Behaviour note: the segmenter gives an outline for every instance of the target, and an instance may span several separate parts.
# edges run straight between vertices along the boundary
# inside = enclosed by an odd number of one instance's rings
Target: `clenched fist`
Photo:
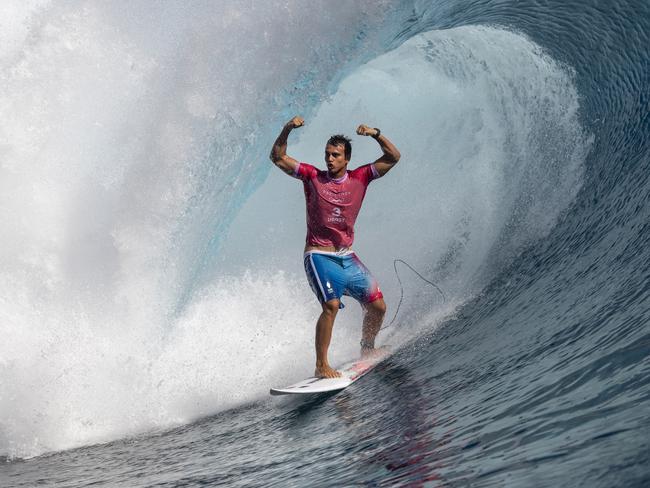
[[[376,136],[378,132],[375,128],[372,128],[367,126],[363,124],[361,124],[357,129],[357,131],[356,131],[358,135],[369,136]]]
[[[292,129],[300,127],[304,125],[304,120],[303,118],[299,116],[295,116],[288,122],[287,122],[286,126]]]

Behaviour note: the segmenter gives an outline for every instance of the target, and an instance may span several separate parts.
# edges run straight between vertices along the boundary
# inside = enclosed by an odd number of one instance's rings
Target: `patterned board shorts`
[[[340,299],[344,295],[350,296],[362,303],[369,303],[384,297],[375,278],[357,256],[352,252],[342,255],[332,252],[308,251],[304,256],[304,265],[308,281],[312,289],[321,304],[334,299]],[[339,308],[343,308],[342,302]]]

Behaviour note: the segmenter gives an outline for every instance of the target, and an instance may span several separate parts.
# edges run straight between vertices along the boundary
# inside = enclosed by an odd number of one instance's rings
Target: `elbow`
[[[400,152],[396,150],[392,155],[392,160],[393,158],[394,163],[396,163],[400,160],[401,156]]]
[[[283,159],[283,156],[276,154],[278,153],[272,152],[271,153],[269,156],[270,161],[276,166],[280,167],[280,165]]]

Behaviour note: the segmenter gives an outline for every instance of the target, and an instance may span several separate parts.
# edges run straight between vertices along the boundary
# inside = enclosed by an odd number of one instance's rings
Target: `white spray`
[[[545,235],[579,188],[582,162],[587,146],[577,121],[577,98],[569,73],[522,36],[493,28],[463,28],[422,35],[351,73],[331,99],[326,88],[361,46],[357,37],[360,25],[379,26],[383,9],[373,1],[330,13],[325,4],[288,3],[279,8],[260,5],[252,15],[222,4],[192,9],[171,3],[156,13],[136,6],[120,9],[80,3],[55,6],[42,2],[27,5],[2,58],[1,108],[9,117],[0,122],[0,265],[0,454],[24,456],[96,442],[179,423],[264,396],[271,382],[301,377],[312,369],[313,322],[319,309],[300,271],[305,216],[299,184],[276,171],[242,208],[227,237],[224,233],[238,206],[271,169],[266,155],[283,119],[323,101],[291,152],[318,164],[326,136],[363,122],[381,126],[402,151],[403,161],[386,179],[373,183],[358,223],[357,250],[379,277],[390,304],[398,292],[391,283],[392,256],[405,257],[425,271],[438,272],[454,300],[460,302],[480,289],[519,248]],[[342,317],[335,333],[334,360],[352,354],[358,342],[358,311]],[[376,158],[377,148],[368,140],[355,144],[354,161],[361,163]],[[222,246],[216,258],[213,236],[218,227]],[[549,144],[538,137],[543,127],[548,129]],[[193,284],[200,273],[203,287]]]

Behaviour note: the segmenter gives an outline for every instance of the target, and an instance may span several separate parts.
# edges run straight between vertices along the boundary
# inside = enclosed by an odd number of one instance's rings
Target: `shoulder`
[[[373,163],[369,164],[363,165],[349,172],[350,177],[354,179],[360,180],[366,184],[375,179],[379,178],[380,176],[375,167]]]
[[[304,162],[299,162],[295,169],[294,176],[299,179],[306,180],[315,178],[318,174],[319,170],[314,166]]]

